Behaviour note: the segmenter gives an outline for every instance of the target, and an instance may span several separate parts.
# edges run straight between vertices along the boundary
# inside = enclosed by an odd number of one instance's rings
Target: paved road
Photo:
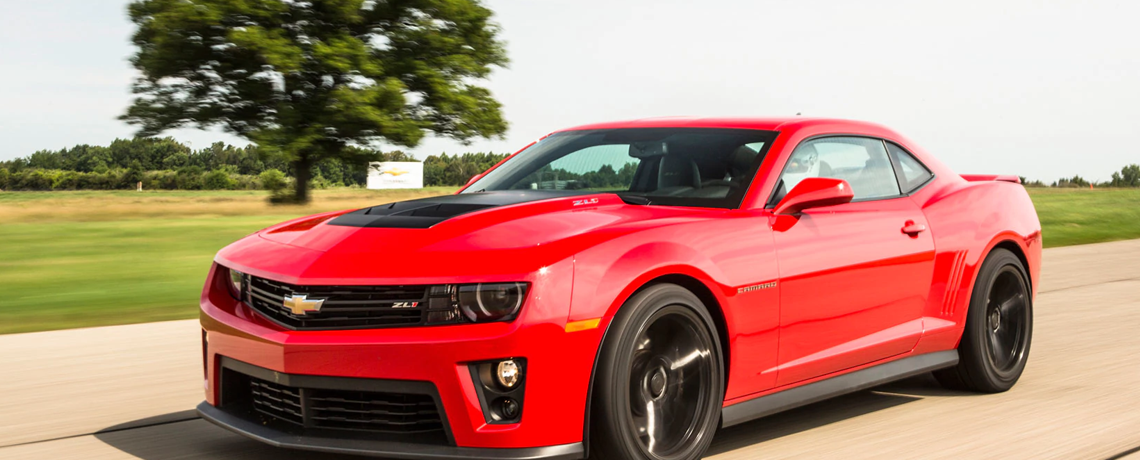
[[[929,377],[917,378],[820,403],[719,432],[709,456],[714,459],[795,458],[1000,458],[1117,459],[1140,460],[1140,269],[1140,240],[1122,242],[1052,249],[1045,252],[1044,278],[1036,307],[1036,326],[1030,364],[1020,383],[1010,392],[998,395],[976,395],[944,391]],[[202,399],[199,336],[195,321],[176,322],[0,336],[0,459],[64,459],[353,459],[348,457],[280,451],[231,434],[196,418],[190,409]]]

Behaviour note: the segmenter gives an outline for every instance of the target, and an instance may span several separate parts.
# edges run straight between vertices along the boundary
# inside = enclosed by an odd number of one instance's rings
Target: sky
[[[1014,174],[1049,181],[1078,174],[1087,179],[1104,180],[1127,163],[1140,163],[1140,145],[1134,142],[1140,129],[1140,39],[1134,18],[1140,17],[1140,2],[1026,0],[935,2],[894,1],[622,0],[485,0],[495,13],[512,62],[508,69],[498,69],[486,83],[501,103],[511,128],[504,140],[478,141],[468,146],[446,139],[429,138],[409,151],[421,158],[430,154],[481,151],[511,152],[556,129],[594,122],[662,116],[805,116],[859,119],[888,125],[925,148],[960,173]],[[135,128],[116,119],[131,102],[131,28],[124,0],[0,0],[5,13],[0,18],[0,160],[81,144],[101,144],[132,135]],[[242,146],[247,142],[219,131],[178,130],[166,133],[199,149],[219,140]]]

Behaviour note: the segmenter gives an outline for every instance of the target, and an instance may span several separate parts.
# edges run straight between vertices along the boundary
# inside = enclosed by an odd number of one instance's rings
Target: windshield
[[[737,208],[776,133],[770,131],[700,128],[636,128],[561,132],[548,136],[488,173],[466,189],[464,193],[515,190],[544,190],[572,194],[607,192],[617,193],[629,202],[658,205]]]

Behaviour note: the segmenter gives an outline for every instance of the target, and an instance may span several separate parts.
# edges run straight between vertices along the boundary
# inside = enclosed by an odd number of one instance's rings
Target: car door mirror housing
[[[854,197],[850,184],[845,180],[830,178],[815,177],[802,180],[775,206],[774,213],[778,215],[792,215],[797,214],[807,209],[849,203]]]
[[[474,183],[478,180],[483,177],[485,173],[481,173],[475,175],[471,177],[467,183],[466,182],[465,186],[469,186]]]

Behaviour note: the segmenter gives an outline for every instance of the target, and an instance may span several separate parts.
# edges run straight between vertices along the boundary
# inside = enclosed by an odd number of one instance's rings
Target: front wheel
[[[672,284],[658,284],[642,290],[623,305],[610,327],[600,353],[598,367],[594,380],[594,395],[591,411],[590,458],[676,460],[699,459],[709,446],[718,423],[724,393],[723,360],[719,342],[711,317],[701,301],[688,290]]]
[[[988,393],[1006,392],[1017,382],[1027,364],[1032,334],[1032,300],[1026,268],[1012,252],[999,248],[992,251],[982,264],[971,298],[963,336],[958,347],[960,360],[956,367],[935,372],[935,377],[947,388]]]

